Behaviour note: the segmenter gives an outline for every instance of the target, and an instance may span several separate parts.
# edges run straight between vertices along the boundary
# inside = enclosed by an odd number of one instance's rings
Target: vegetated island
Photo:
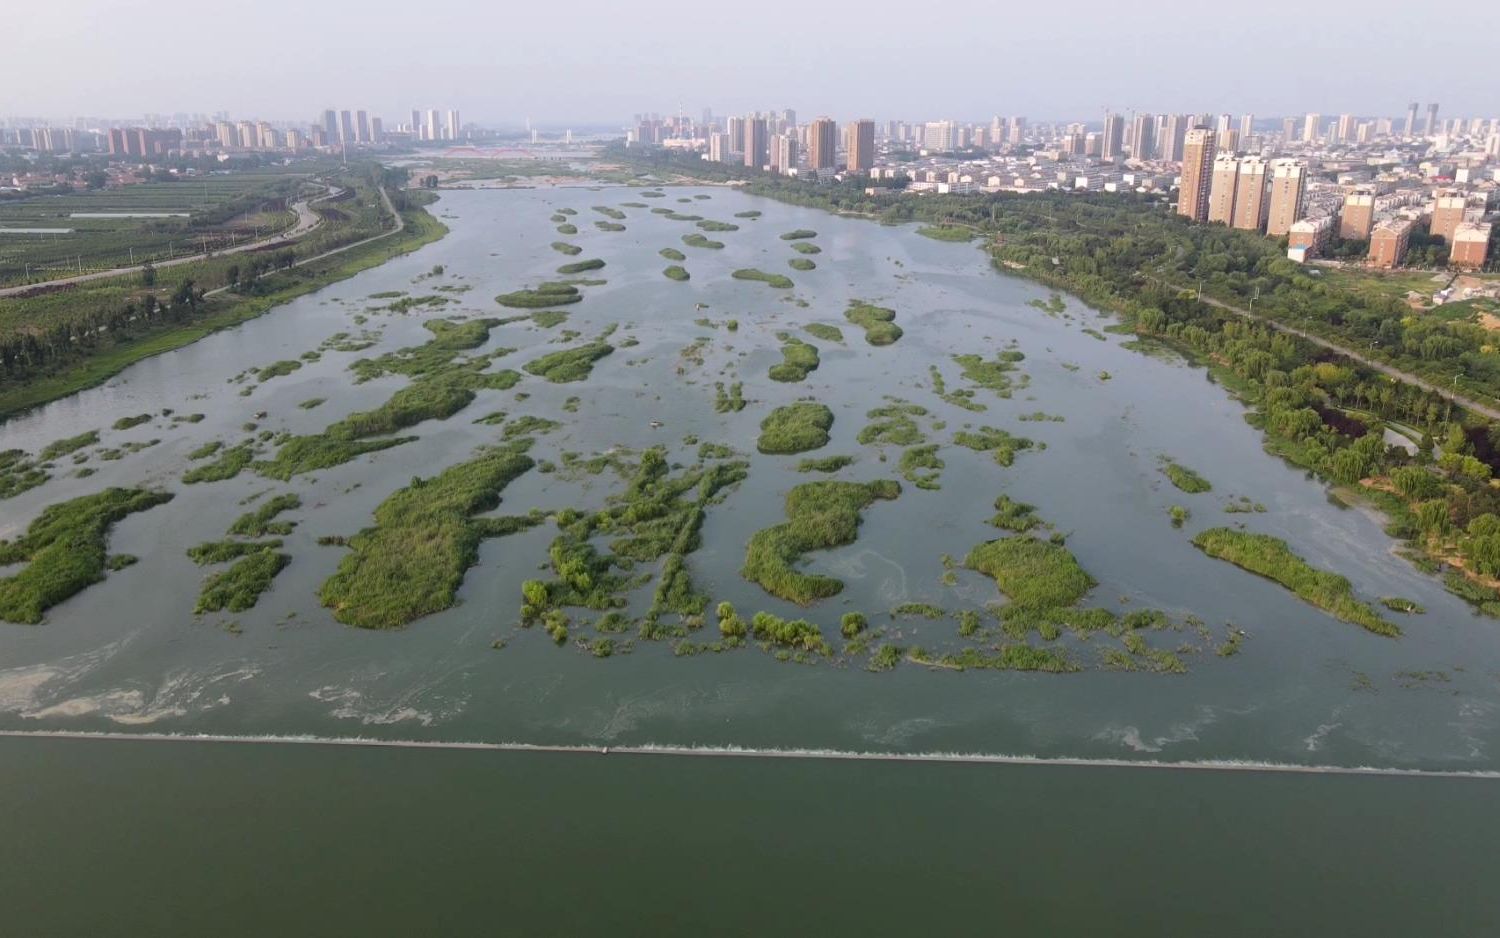
[[[1193,544],[1209,556],[1221,559],[1280,584],[1308,603],[1343,621],[1354,623],[1375,634],[1396,638],[1402,633],[1399,627],[1383,619],[1369,606],[1355,599],[1350,581],[1340,575],[1315,569],[1291,551],[1286,542],[1272,536],[1220,527],[1206,530],[1194,537]]]
[[[1208,492],[1212,490],[1212,485],[1208,480],[1193,470],[1167,457],[1162,457],[1162,463],[1161,470],[1176,488],[1188,494],[1199,494]]]
[[[761,433],[757,441],[757,448],[761,453],[780,455],[794,454],[817,449],[827,444],[830,438],[828,432],[835,420],[830,408],[822,404],[804,401],[776,408],[761,423]]]
[[[846,319],[864,330],[867,343],[877,346],[891,345],[903,335],[901,328],[893,323],[896,315],[894,310],[855,300],[844,313]]]
[[[0,579],[0,620],[31,625],[41,622],[47,609],[69,598],[94,583],[103,580],[110,565],[106,550],[110,528],[126,516],[171,501],[171,493],[139,489],[109,488],[101,492],[49,505],[30,523],[25,534],[13,541],[0,541],[0,567],[22,563],[28,564],[16,574]]]
[[[895,499],[902,493],[900,484],[890,479],[865,483],[824,481],[799,484],[787,494],[785,506],[788,521],[759,531],[750,538],[742,574],[746,579],[756,583],[773,596],[803,605],[837,594],[843,589],[843,583],[836,578],[797,571],[793,566],[806,552],[853,543],[857,536],[861,512],[875,501]]]
[[[791,336],[784,336],[782,349],[783,361],[769,368],[769,377],[773,380],[790,383],[802,381],[812,371],[819,367],[820,357],[816,347]]]
[[[743,268],[733,271],[732,277],[738,280],[757,281],[762,282],[775,289],[791,289],[794,285],[792,280],[784,275],[767,273],[754,268]]]
[[[510,534],[538,523],[543,518],[536,514],[520,517],[475,517],[498,506],[502,489],[536,464],[526,453],[530,440],[519,440],[454,466],[429,479],[415,479],[412,485],[393,494],[375,509],[375,524],[349,539],[350,552],[320,590],[320,599],[339,622],[364,628],[399,628],[422,616],[447,609],[453,602],[466,570],[478,560],[478,545],[483,539]]]

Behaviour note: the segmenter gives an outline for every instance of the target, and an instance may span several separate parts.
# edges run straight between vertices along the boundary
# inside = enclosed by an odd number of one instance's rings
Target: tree
[[[194,290],[194,282],[189,278],[180,284],[172,295],[172,305],[174,309],[181,309],[184,305],[189,309],[196,309],[198,297]]]

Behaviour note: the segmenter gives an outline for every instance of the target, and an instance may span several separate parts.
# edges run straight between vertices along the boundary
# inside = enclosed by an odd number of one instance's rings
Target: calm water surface
[[[768,935],[972,935],[1259,936],[1263,935],[1474,936],[1495,935],[1500,912],[1491,892],[1500,817],[1491,781],[1042,766],[991,766],[355,749],[317,746],[0,739],[0,812],[7,935]]]

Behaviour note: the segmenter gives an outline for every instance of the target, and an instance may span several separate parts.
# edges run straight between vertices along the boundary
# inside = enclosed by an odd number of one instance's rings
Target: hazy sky
[[[717,113],[792,107],[802,116],[976,119],[1020,113],[1036,119],[1096,119],[1106,106],[1122,110],[1397,115],[1409,100],[1440,102],[1444,116],[1500,115],[1500,87],[1492,38],[1500,24],[1500,2],[1461,3],[1449,25],[1436,9],[1391,0],[1228,3],[1182,0],[1128,4],[1092,0],[1014,5],[994,0],[889,3],[881,0],[551,0],[424,0],[420,2],[269,0],[227,6],[194,0],[58,0],[10,5],[0,66],[0,116],[111,116],[228,110],[236,117],[309,120],[324,107],[360,108],[396,121],[413,107],[459,107],[466,121],[622,124],[639,111]]]

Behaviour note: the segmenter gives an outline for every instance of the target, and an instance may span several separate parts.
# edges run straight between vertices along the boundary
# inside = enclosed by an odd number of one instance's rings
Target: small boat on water
[[[254,419],[259,420],[264,419],[268,416],[266,411],[258,411],[253,415]]]
[[[652,429],[657,429],[661,428],[664,424],[659,420],[652,419],[649,424]]]

